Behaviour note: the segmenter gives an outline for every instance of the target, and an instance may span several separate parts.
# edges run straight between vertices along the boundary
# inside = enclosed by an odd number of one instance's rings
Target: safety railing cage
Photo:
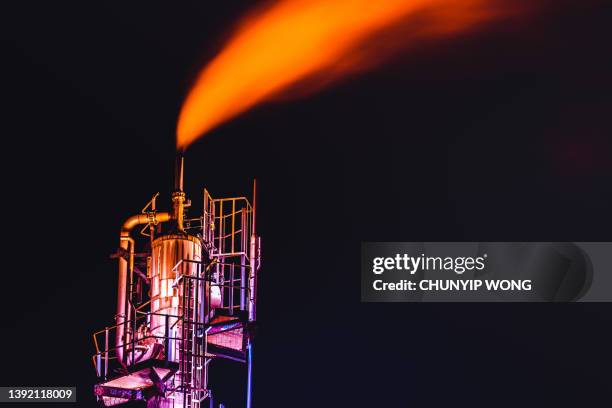
[[[248,270],[252,267],[258,268],[260,262],[259,247],[255,252],[250,244],[253,227],[253,209],[247,197],[218,198],[214,199],[205,188],[204,191],[204,202],[202,222],[202,232],[203,244],[211,259],[216,261],[215,274],[218,278],[221,289],[222,308],[228,310],[231,315],[237,310],[246,311],[248,307]],[[250,263],[253,256],[256,262]]]
[[[160,380],[159,384],[143,384],[126,382],[134,387],[134,393],[128,389],[117,390],[112,394],[119,399],[143,399],[144,395],[135,391],[143,386],[155,385],[155,391],[167,398],[175,401],[175,407],[197,408],[212,395],[208,385],[208,367],[214,355],[208,352],[209,341],[208,333],[213,327],[208,319],[210,294],[212,289],[218,285],[217,280],[214,276],[214,262],[208,263],[184,260],[175,265],[176,277],[173,286],[180,295],[182,300],[178,315],[150,312],[150,300],[138,306],[130,302],[130,318],[119,325],[107,327],[94,333],[93,338],[96,351],[92,358],[96,374],[101,381],[105,381],[136,373],[140,370],[151,366],[166,368],[172,375]],[[116,345],[115,336],[118,326],[123,326],[124,340]],[[161,326],[164,330],[151,330],[151,319],[164,322]],[[192,275],[183,274],[183,270],[198,271]],[[184,268],[189,263],[195,263],[197,268]]]
[[[250,289],[246,281],[250,268],[248,264],[225,263],[215,258],[208,262],[189,260],[180,260],[174,268],[176,278],[172,286],[180,295],[181,301],[178,315],[150,311],[150,300],[138,305],[129,300],[130,318],[123,322],[124,341],[117,345],[115,339],[118,325],[107,327],[94,333],[93,338],[96,351],[92,359],[97,376],[103,382],[137,372],[148,363],[154,362],[157,366],[172,369],[174,375],[159,383],[157,389],[163,388],[163,396],[175,400],[175,407],[197,407],[212,396],[208,384],[208,367],[213,358],[226,358],[244,362],[246,358],[246,343],[248,338],[247,321],[247,310],[237,311],[249,306]],[[233,271],[243,269],[244,282],[232,281]],[[163,332],[151,327],[152,318],[162,322]],[[216,288],[221,295],[220,303],[210,304]],[[126,395],[124,390],[125,399],[142,399],[143,396]],[[211,345],[214,350],[209,352]]]

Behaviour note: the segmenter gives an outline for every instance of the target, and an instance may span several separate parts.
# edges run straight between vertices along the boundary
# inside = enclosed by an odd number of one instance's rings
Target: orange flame
[[[278,0],[245,18],[216,57],[202,70],[183,104],[177,127],[177,148],[184,149],[201,135],[259,103],[270,100],[299,82],[309,79],[318,88],[347,73],[371,68],[395,52],[423,40],[448,36],[510,13],[503,2],[491,0]]]

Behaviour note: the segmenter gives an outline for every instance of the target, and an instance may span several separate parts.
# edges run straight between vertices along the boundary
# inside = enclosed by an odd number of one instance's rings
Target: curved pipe
[[[163,212],[160,213],[151,213],[134,215],[126,220],[121,228],[120,237],[120,247],[124,253],[129,250],[129,261],[121,256],[119,258],[118,289],[118,295],[116,319],[117,326],[116,337],[116,351],[118,360],[123,364],[123,360],[124,352],[123,348],[125,331],[125,322],[130,320],[131,310],[128,306],[127,298],[128,292],[128,271],[133,272],[134,246],[134,241],[130,236],[131,230],[136,226],[150,223],[154,225],[158,223],[166,222],[172,219],[171,213]]]

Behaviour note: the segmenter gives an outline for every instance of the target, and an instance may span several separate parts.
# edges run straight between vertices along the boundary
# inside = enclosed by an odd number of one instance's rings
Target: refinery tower
[[[148,407],[184,407],[189,408],[216,407],[208,381],[211,365],[218,359],[228,359],[243,363],[247,372],[247,407],[251,407],[252,356],[253,342],[252,329],[256,320],[257,276],[261,261],[261,241],[255,231],[255,182],[252,202],[245,197],[213,198],[205,188],[201,191],[202,213],[192,219],[186,215],[191,203],[183,190],[183,158],[180,154],[176,160],[174,189],[172,195],[172,211],[157,211],[157,193],[139,213],[126,219],[120,231],[118,252],[113,256],[118,259],[118,289],[115,319],[93,335],[96,352],[92,357],[98,380],[93,392],[101,406],[115,406],[139,400]]]

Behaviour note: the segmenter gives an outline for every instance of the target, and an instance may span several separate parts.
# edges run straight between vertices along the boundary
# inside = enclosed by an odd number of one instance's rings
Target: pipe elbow
[[[162,222],[168,222],[171,218],[171,214],[166,212],[155,213],[138,214],[130,217],[123,223],[121,230],[121,236],[128,236],[131,230],[138,225],[148,224],[151,223],[156,224]]]
[[[149,222],[149,218],[147,214],[140,214],[129,217],[123,224],[121,230],[122,235],[126,235],[126,233],[129,234],[129,233],[132,229],[138,225],[144,224]]]

